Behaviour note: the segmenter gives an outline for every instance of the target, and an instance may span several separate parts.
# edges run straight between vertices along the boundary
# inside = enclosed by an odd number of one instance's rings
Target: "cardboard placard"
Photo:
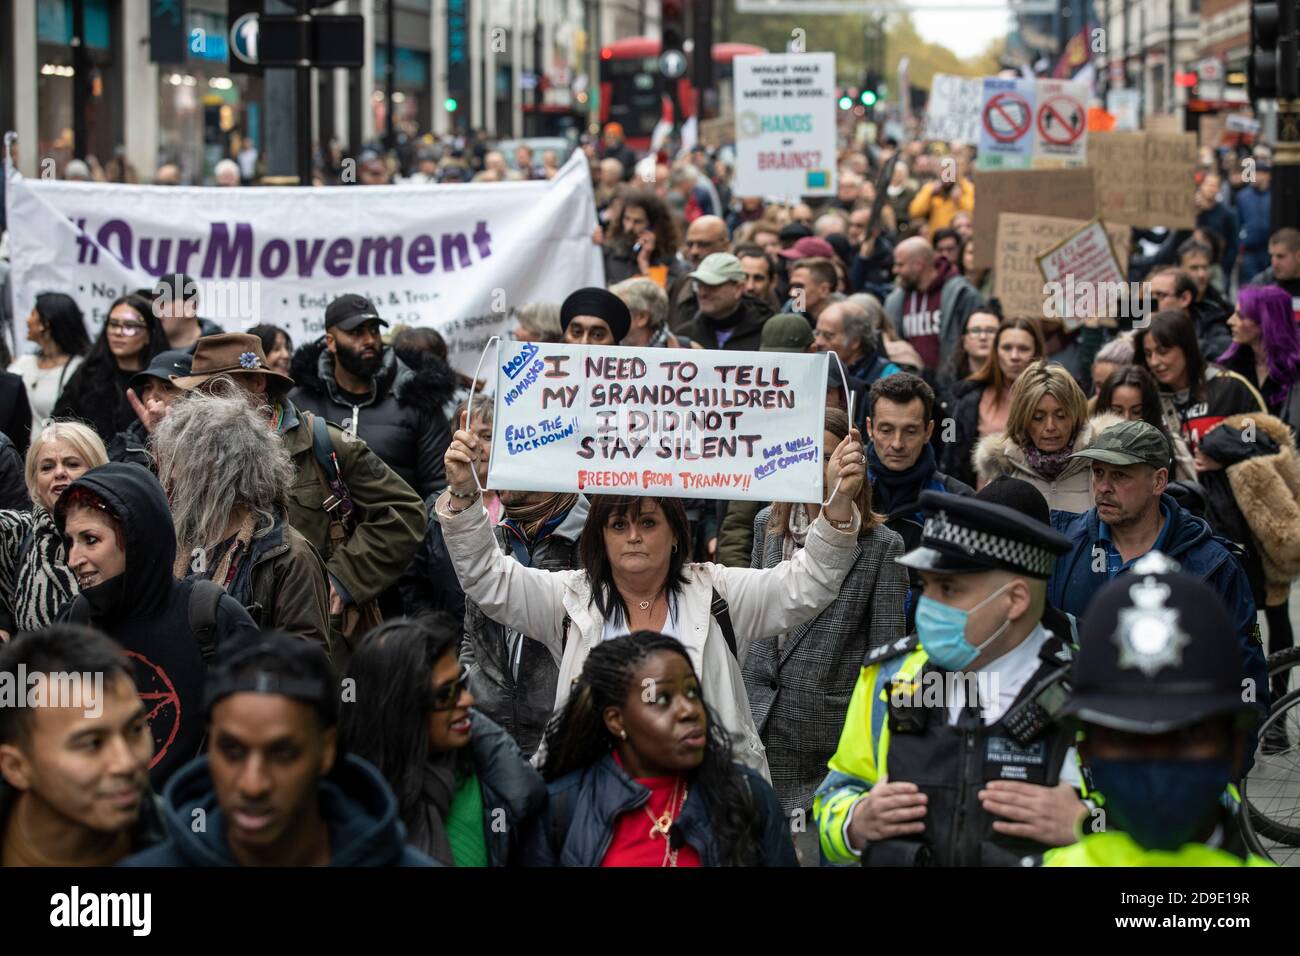
[[[1086,221],[1097,215],[1096,187],[1092,171],[1086,167],[1055,170],[992,171],[974,173],[973,180],[975,188],[974,233],[975,237],[991,237],[997,234],[999,214],[1008,213],[1038,214]],[[983,269],[994,266],[995,253],[992,242],[976,239],[974,268]]]
[[[1143,130],[1147,132],[1166,134],[1178,133],[1183,131],[1183,122],[1180,116],[1173,114],[1148,114],[1143,124]]]
[[[1004,316],[1026,316],[1044,321],[1048,329],[1055,324],[1047,307],[1048,294],[1044,290],[1045,283],[1038,259],[1089,226],[1089,219],[1074,219],[1003,212],[998,220],[993,294],[1001,301]],[[1127,263],[1129,254],[1129,230],[1126,226],[1107,224],[1105,228],[1119,263]]]
[[[1204,114],[1199,117],[1198,135],[1200,147],[1206,147],[1217,148],[1226,130],[1227,117],[1222,114]]]
[[[1115,327],[1117,318],[1128,308],[1129,291],[1126,270],[1119,260],[1110,237],[1102,220],[1093,220],[1038,257],[1038,264],[1044,283],[1052,289],[1046,292],[1045,308],[1051,309],[1046,317],[1059,319],[1068,332],[1082,325],[1084,319],[1100,314],[1104,325]]]
[[[735,136],[734,116],[728,115],[702,121],[698,125],[698,144],[710,148],[717,149],[728,143],[734,142]]]
[[[1197,159],[1196,135],[1188,133],[1155,133],[1115,132],[1093,134],[1089,140],[1088,164],[1096,178],[1097,206],[1096,215],[1108,222],[1144,227],[1194,228],[1195,224],[1194,194]]]

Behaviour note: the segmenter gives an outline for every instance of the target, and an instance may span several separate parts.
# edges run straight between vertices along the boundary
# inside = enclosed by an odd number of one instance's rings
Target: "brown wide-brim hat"
[[[217,375],[236,376],[254,374],[266,375],[268,392],[285,393],[295,385],[291,378],[273,370],[268,366],[260,339],[255,335],[244,333],[224,333],[200,338],[197,342],[190,376],[171,376],[171,383],[181,389],[195,389]]]

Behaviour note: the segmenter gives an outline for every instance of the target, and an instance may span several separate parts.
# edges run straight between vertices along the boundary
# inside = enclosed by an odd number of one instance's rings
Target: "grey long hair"
[[[249,509],[256,517],[255,537],[267,534],[286,507],[294,470],[282,440],[242,394],[192,394],[173,405],[151,438],[151,447],[158,462],[159,477],[170,498],[178,546],[182,553],[201,548],[206,550],[220,543],[237,507]]]

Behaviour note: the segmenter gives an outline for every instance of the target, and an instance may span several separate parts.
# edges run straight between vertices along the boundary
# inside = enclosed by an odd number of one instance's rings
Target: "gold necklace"
[[[678,850],[672,847],[669,835],[675,816],[679,813],[689,792],[689,787],[680,777],[676,782],[663,814],[656,818],[647,804],[643,808],[652,823],[648,836],[651,841],[660,833],[665,839],[665,854],[660,867],[677,867]],[[680,802],[677,799],[679,786],[682,790]]]

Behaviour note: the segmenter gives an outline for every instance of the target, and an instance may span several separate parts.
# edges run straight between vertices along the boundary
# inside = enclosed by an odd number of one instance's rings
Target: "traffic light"
[[[838,104],[840,109],[845,111],[851,109],[853,105],[853,101],[851,97],[847,95],[844,95],[839,98]]]
[[[1269,98],[1292,99],[1300,95],[1300,78],[1297,74],[1297,0],[1281,0],[1281,2],[1251,2],[1251,51],[1248,75],[1251,102]]]
[[[687,35],[687,21],[686,0],[661,0],[661,54],[671,51],[683,52],[683,44]]]
[[[862,91],[860,98],[862,105],[866,107],[872,107],[877,103],[878,97],[876,93],[873,90],[867,89]]]

